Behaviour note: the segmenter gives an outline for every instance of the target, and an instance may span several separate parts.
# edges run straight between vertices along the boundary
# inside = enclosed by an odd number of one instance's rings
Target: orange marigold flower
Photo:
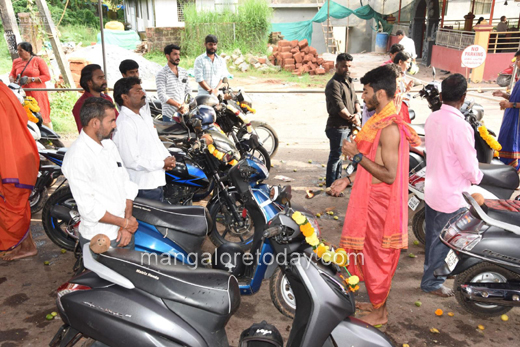
[[[301,231],[304,235],[306,237],[312,236],[315,232],[314,228],[312,226],[308,221],[306,224],[300,226],[300,229]]]
[[[435,315],[440,316],[444,315],[443,314],[443,310],[439,309],[438,308],[435,312]]]

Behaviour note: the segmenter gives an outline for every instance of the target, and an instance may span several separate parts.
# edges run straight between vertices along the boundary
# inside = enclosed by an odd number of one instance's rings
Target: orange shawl
[[[376,114],[369,119],[355,138],[359,151],[370,160],[375,161],[381,130],[395,122],[400,132],[399,159],[396,177],[391,186],[391,195],[384,225],[380,226],[384,229],[382,244],[382,248],[408,248],[408,213],[407,200],[409,153],[409,144],[414,147],[420,145],[421,141],[415,132],[396,112],[394,103],[390,102],[380,113]],[[363,250],[364,242],[367,231],[367,215],[373,176],[359,164],[347,211],[341,239],[341,247],[358,250]]]

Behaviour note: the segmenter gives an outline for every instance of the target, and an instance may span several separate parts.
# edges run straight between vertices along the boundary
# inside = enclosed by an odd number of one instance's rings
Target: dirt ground
[[[424,258],[424,248],[413,244],[414,237],[410,228],[410,249],[402,253],[388,302],[389,323],[380,329],[387,334],[399,345],[406,343],[410,346],[518,346],[520,317],[518,308],[509,313],[509,322],[502,322],[500,318],[486,319],[476,318],[461,309],[454,298],[443,299],[423,293],[419,288]],[[254,107],[258,110],[256,119],[266,121],[275,128],[280,139],[280,148],[273,162],[269,183],[276,184],[283,183],[273,179],[277,174],[292,177],[293,200],[317,214],[331,208],[339,220],[326,215],[319,220],[323,237],[335,244],[339,243],[349,192],[342,198],[332,198],[322,193],[309,200],[304,198],[306,189],[319,189],[319,177],[325,176],[325,169],[321,164],[326,164],[328,156],[328,141],[324,132],[326,117],[324,94],[301,93],[252,94]],[[41,224],[41,214],[36,214],[32,220],[32,230],[39,252],[35,257],[10,263],[0,261],[0,347],[31,346],[46,346],[61,324],[59,318],[48,322],[44,317],[55,309],[56,289],[70,278],[74,258],[70,251],[64,254],[46,237]],[[239,310],[231,319],[226,329],[231,346],[237,346],[240,333],[252,324],[266,320],[276,326],[287,341],[291,325],[291,319],[285,317],[276,310],[270,299],[267,280],[258,293],[252,296],[244,296]],[[490,100],[490,92],[477,96],[476,101],[482,104],[486,111],[485,121],[489,128],[498,132],[502,115],[497,102]],[[417,111],[417,118],[413,123],[423,123],[429,113],[424,101],[415,98],[412,107]],[[360,77],[368,62],[361,62],[356,65],[355,77]],[[254,85],[267,87],[276,83],[251,79]],[[363,286],[357,295],[358,299],[367,300],[366,292]],[[434,311],[440,308],[446,313],[441,317],[435,316]],[[441,332],[435,335],[429,331],[434,327]],[[422,301],[422,307],[415,307],[414,301]],[[485,325],[483,331],[476,329],[479,324]],[[454,312],[454,317],[447,317],[446,312]],[[408,253],[416,254],[417,258],[409,258]],[[50,261],[50,265],[44,265],[44,261]],[[448,281],[449,287],[454,283]]]

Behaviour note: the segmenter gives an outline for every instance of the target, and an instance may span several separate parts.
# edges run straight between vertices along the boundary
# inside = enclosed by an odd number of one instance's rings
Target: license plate
[[[452,249],[451,248],[448,254],[445,259],[445,262],[451,274],[452,270],[453,271],[457,264],[459,260],[458,257]]]
[[[414,195],[409,199],[408,204],[409,208],[413,211],[415,211],[420,203],[420,200]]]

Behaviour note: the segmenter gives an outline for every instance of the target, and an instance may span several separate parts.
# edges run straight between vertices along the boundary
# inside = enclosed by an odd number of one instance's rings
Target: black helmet
[[[273,325],[269,324],[265,321],[260,322],[262,323],[254,323],[251,327],[247,329],[242,332],[240,338],[239,347],[283,347],[283,339],[279,331]]]
[[[240,277],[244,274],[245,266],[243,259],[244,252],[241,247],[234,243],[225,243],[218,247],[213,256],[212,265],[214,269],[218,269],[226,271],[236,277]]]
[[[216,114],[215,110],[211,107],[205,105],[199,106],[197,111],[196,112],[192,117],[200,120],[204,130],[207,126],[214,124],[213,123],[217,121],[216,120]]]

